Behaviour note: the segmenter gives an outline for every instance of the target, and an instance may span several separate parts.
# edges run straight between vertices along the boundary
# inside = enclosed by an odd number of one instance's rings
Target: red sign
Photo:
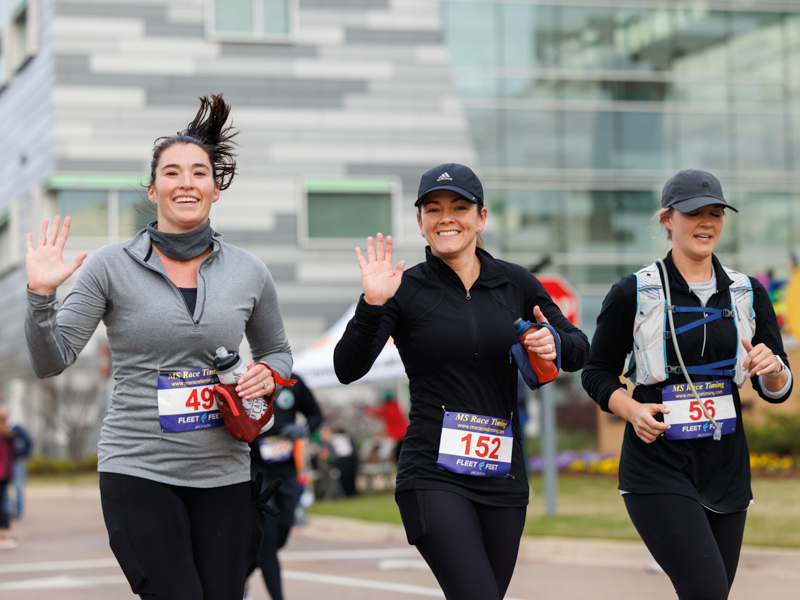
[[[575,288],[560,275],[548,274],[536,275],[537,279],[541,282],[551,297],[553,301],[557,304],[564,315],[573,325],[579,326],[580,314],[580,307],[579,296]]]

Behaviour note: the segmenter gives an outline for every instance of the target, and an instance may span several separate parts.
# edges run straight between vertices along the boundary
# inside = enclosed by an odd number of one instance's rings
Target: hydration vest
[[[667,380],[668,374],[681,374],[681,367],[667,365],[666,344],[671,337],[666,311],[703,313],[702,318],[674,330],[676,335],[720,318],[733,318],[737,329],[737,350],[734,358],[700,366],[686,366],[688,374],[710,375],[733,379],[740,388],[748,375],[742,368],[747,352],[741,342],[742,337],[752,341],[756,327],[752,287],[749,277],[735,271],[725,268],[726,273],[732,281],[730,288],[731,309],[719,309],[707,307],[667,307],[662,279],[657,264],[653,264],[637,272],[637,304],[633,335],[633,347],[627,375],[635,385],[649,385]]]

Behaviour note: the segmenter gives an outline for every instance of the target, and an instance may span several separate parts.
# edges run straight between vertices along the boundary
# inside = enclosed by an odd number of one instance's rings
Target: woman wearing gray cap
[[[543,327],[526,337],[526,349],[551,361],[560,358],[563,369],[573,371],[582,368],[588,348],[588,338],[565,318],[536,278],[524,268],[496,259],[480,247],[480,235],[488,217],[478,176],[464,166],[448,162],[423,174],[416,199],[419,230],[428,243],[425,261],[404,272],[402,260],[394,269],[391,238],[368,239],[366,257],[356,248],[364,293],[333,355],[338,380],[348,384],[366,374],[391,335],[395,341],[409,378],[411,400],[410,421],[398,461],[396,498],[409,542],[420,550],[449,600],[498,600],[505,595],[514,569],[529,496],[517,403],[517,369],[509,360],[509,349],[518,341],[513,322],[519,317],[553,325],[553,330]]]
[[[654,558],[669,576],[680,599],[727,599],[738,565],[747,509],[752,502],[748,451],[742,424],[739,389],[748,377],[761,398],[774,404],[787,400],[793,385],[777,321],[768,294],[757,280],[722,266],[713,254],[722,231],[726,208],[739,212],[724,199],[719,181],[706,171],[688,170],[675,174],[664,186],[658,220],[665,229],[672,248],[665,258],[615,283],[604,301],[581,382],[600,407],[627,420],[619,471],[619,488],[632,521]],[[618,378],[625,369],[635,386],[631,397]]]

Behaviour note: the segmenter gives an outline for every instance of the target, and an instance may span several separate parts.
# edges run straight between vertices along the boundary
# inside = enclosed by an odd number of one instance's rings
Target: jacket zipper
[[[169,278],[165,273],[160,271],[145,261],[136,256],[125,247],[125,252],[135,260],[148,269],[162,276],[173,288],[181,298],[183,305],[191,319],[195,329],[199,326],[199,322],[204,311],[205,291],[203,295],[203,302],[200,308],[200,312],[197,319],[195,320],[194,315],[190,313],[182,294],[180,290]],[[213,250],[210,254],[203,259],[198,267],[198,282],[202,278],[205,290],[205,280],[200,271],[201,268],[205,261],[216,253]]]
[[[472,362],[476,364],[479,362],[479,342],[478,337],[477,324],[474,312],[474,308],[471,302],[471,295],[469,290],[466,290],[466,299],[468,302],[468,309],[472,342]]]

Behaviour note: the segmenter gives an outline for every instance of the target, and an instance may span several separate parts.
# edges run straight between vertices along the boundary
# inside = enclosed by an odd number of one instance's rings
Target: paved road
[[[96,487],[31,487],[26,518],[16,526],[19,548],[0,551],[0,598],[7,600],[130,600],[134,598],[108,547]],[[305,527],[297,528],[281,557],[284,569],[286,597],[291,600],[396,600],[420,597],[443,598],[431,574],[397,527],[365,524],[341,519],[315,518]],[[549,538],[526,538],[506,600],[623,600],[627,599],[674,600],[675,596],[665,575],[648,571],[651,561],[641,544]],[[800,551],[746,549],[730,600],[761,598],[800,599]],[[250,579],[255,600],[269,600],[259,574]]]

